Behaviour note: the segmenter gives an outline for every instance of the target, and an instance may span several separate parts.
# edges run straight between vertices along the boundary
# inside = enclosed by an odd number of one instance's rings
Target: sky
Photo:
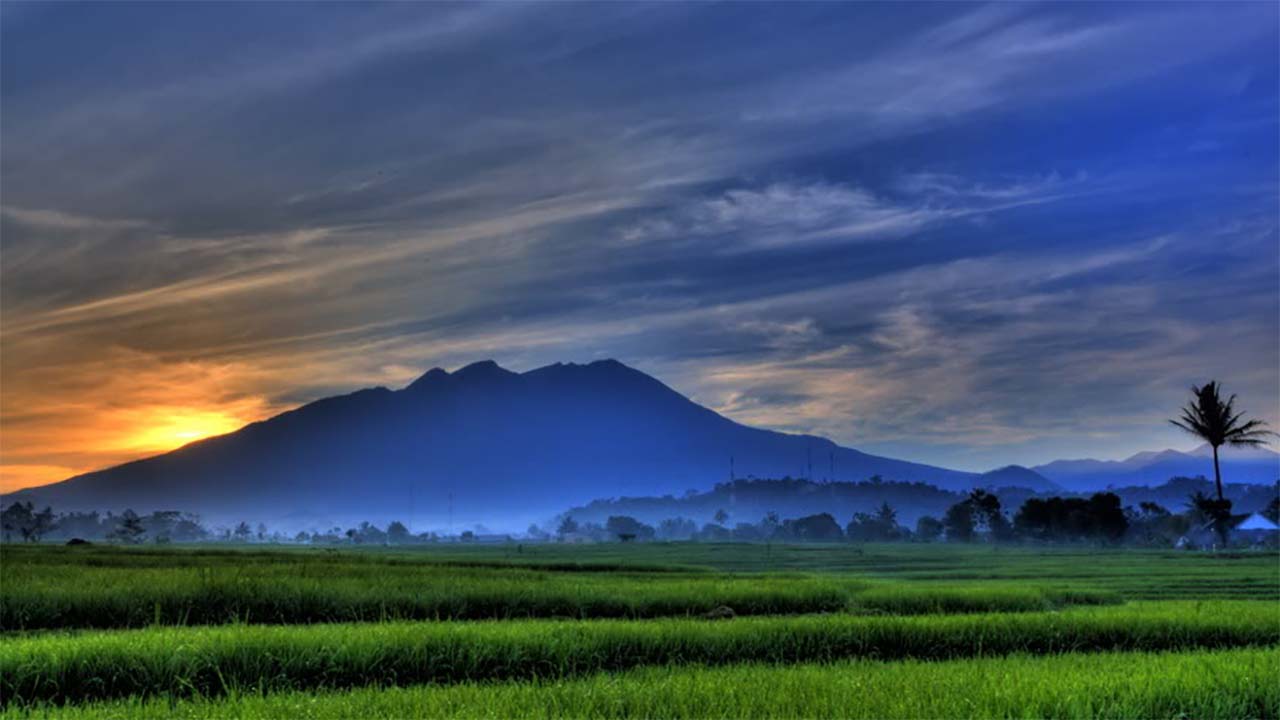
[[[1275,3],[597,4],[4,3],[0,7],[0,491],[40,484],[175,447],[328,395],[374,385],[400,387],[434,365],[451,369],[488,357],[516,371],[554,362],[618,358],[741,423],[818,434],[868,452],[969,470],[1196,445],[1167,424],[1194,384],[1218,378],[1251,415],[1280,425],[1280,11]]]

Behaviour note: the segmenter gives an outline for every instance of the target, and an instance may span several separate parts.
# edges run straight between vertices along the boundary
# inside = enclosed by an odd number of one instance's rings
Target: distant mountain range
[[[469,527],[477,522],[513,530],[594,498],[660,496],[706,489],[729,477],[731,457],[739,477],[804,477],[812,466],[822,478],[834,464],[836,481],[861,481],[876,475],[892,481],[926,483],[952,493],[978,487],[1023,487],[1038,492],[1098,489],[1111,484],[1159,484],[1176,475],[1211,474],[1211,464],[1199,453],[1145,453],[1125,461],[1061,461],[1030,469],[1013,465],[980,475],[872,455],[818,437],[780,433],[741,425],[693,402],[652,377],[611,359],[583,365],[558,363],[523,373],[510,372],[487,360],[450,373],[437,367],[397,392],[380,387],[319,400],[225,435],[198,441],[171,452],[10,494],[3,500],[30,500],[64,510],[176,509],[200,513],[209,521],[262,520],[284,526],[319,528],[366,519],[377,523],[399,518],[416,527]],[[1274,483],[1280,456],[1265,450],[1246,455],[1227,449],[1223,475],[1231,482]]]
[[[1089,459],[1079,460],[1060,460],[1031,468],[1038,474],[1067,489],[1081,491],[1096,490],[1114,487],[1161,484],[1175,477],[1190,477],[1203,476],[1213,479],[1212,449],[1205,445],[1190,452],[1171,450],[1138,453],[1124,460],[1110,461]],[[1280,480],[1280,454],[1266,448],[1247,448],[1225,447],[1220,449],[1220,464],[1224,482],[1254,484],[1269,484]]]
[[[29,499],[61,509],[178,509],[197,512],[212,520],[260,519],[302,526],[367,519],[379,522],[394,518],[434,527],[483,523],[518,529],[571,505],[601,497],[678,493],[707,487],[729,476],[731,457],[739,474],[766,477],[801,476],[810,464],[825,469],[833,462],[840,479],[864,479],[873,475],[960,490],[973,486],[979,475],[866,454],[818,437],[787,434],[743,426],[695,403],[650,376],[610,359],[582,365],[560,363],[517,374],[486,360],[451,373],[434,368],[400,391],[376,388],[320,400],[226,435],[198,441],[175,451],[12,494],[7,499]]]

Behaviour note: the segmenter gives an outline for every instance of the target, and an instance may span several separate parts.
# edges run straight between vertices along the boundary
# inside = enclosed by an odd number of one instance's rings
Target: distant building
[[[1229,543],[1233,545],[1272,545],[1280,543],[1280,526],[1260,513],[1233,515],[1230,520]],[[1195,548],[1209,548],[1218,546],[1219,540],[1211,520],[1179,539],[1175,547],[1180,549]]]
[[[1280,526],[1260,513],[1255,512],[1234,525],[1232,532],[1233,539],[1251,544],[1275,544],[1280,536]]]

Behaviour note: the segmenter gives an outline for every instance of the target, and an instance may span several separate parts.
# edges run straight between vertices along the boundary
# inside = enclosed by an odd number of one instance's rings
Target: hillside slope
[[[952,489],[970,488],[976,475],[866,454],[817,437],[792,435],[743,426],[693,402],[653,378],[611,359],[586,365],[554,364],[518,375],[486,360],[451,373],[435,368],[399,391],[375,388],[320,400],[223,436],[200,441],[171,452],[13,494],[7,499],[30,499],[59,509],[179,509],[197,512],[212,520],[251,519],[311,527],[342,520],[409,520],[416,526],[477,523],[517,529],[571,505],[604,496],[680,494],[691,488],[707,488],[727,476],[731,455],[739,474],[775,477],[803,475],[808,457],[823,465],[833,455],[839,479],[860,480],[876,474],[892,480],[925,482]]]

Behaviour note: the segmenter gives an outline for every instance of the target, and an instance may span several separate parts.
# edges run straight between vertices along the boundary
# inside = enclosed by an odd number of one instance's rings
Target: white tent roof
[[[1260,513],[1254,513],[1248,517],[1235,527],[1235,530],[1242,531],[1280,531],[1280,526],[1268,519]]]

